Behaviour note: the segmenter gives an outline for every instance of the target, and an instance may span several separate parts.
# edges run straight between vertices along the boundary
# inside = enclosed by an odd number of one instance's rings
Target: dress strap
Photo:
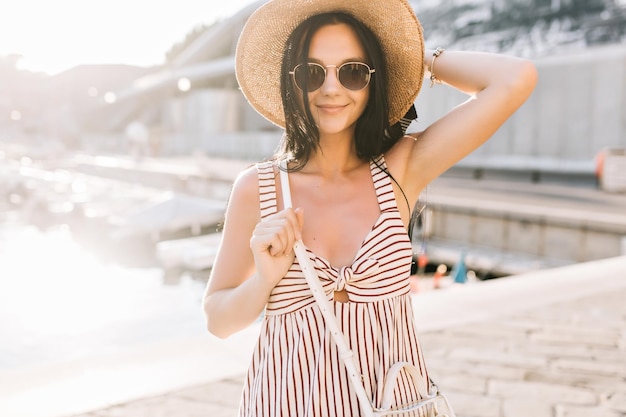
[[[370,167],[378,201],[381,212],[384,212],[393,210],[398,211],[397,204],[391,181],[390,175],[387,170],[386,164],[383,155],[380,156],[371,160]]]
[[[282,191],[283,203],[285,208],[292,208],[291,194],[288,174],[287,167],[287,160],[281,160],[279,164],[279,173],[281,181],[281,187]]]
[[[277,212],[276,180],[273,161],[265,161],[267,162],[256,163],[256,167],[258,175],[259,189],[260,201],[261,219]]]

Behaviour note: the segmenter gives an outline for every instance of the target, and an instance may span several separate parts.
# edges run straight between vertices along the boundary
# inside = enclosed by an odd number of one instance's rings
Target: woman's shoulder
[[[263,162],[255,163],[242,170],[237,176],[234,181],[232,193],[241,194],[251,197],[256,197],[259,193],[260,177],[271,178],[276,176],[276,165],[275,161],[265,161]]]

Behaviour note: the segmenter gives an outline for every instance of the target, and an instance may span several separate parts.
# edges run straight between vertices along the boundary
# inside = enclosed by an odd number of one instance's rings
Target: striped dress
[[[369,164],[381,213],[378,219],[362,243],[352,265],[340,268],[333,267],[327,260],[307,250],[349,345],[355,355],[366,391],[376,407],[380,406],[384,373],[396,361],[407,361],[417,366],[426,381],[427,375],[416,333],[410,294],[409,276],[412,257],[412,247],[397,207],[390,177],[378,167],[385,167],[384,159],[381,157]],[[323,317],[313,298],[299,264],[297,258],[286,275],[273,290],[267,304],[259,338],[255,348],[245,383],[239,410],[239,417],[355,417],[360,415],[360,407],[356,395],[350,386],[349,378],[332,339],[325,327]],[[275,175],[272,162],[257,164],[261,201],[261,218],[277,212]],[[396,405],[419,398],[416,388],[406,375],[402,375],[394,395]],[[345,289],[350,301],[345,303],[333,301],[333,292]]]

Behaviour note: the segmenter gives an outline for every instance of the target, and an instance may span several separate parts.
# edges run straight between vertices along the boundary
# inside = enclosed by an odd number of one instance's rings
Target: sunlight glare
[[[54,333],[74,333],[105,324],[112,319],[121,318],[133,310],[133,300],[120,291],[121,285],[110,285],[122,283],[127,277],[119,271],[113,271],[74,242],[67,228],[61,226],[44,236],[33,229],[26,233],[19,234],[6,249],[1,267],[0,284],[0,305],[18,321],[18,325],[39,334]],[[129,294],[142,282],[135,278],[124,284]]]
[[[177,84],[178,88],[181,92],[186,92],[190,90],[191,88],[191,81],[187,78],[183,77],[179,79]]]
[[[112,104],[116,102],[117,101],[117,97],[115,93],[111,92],[107,92],[104,96],[104,101],[109,104]]]
[[[195,0],[180,0],[173,3],[142,0],[131,1],[113,0],[105,2],[87,2],[80,0],[60,0],[53,2],[42,0],[11,1],[10,13],[0,13],[0,57],[15,54],[22,56],[17,64],[19,69],[55,74],[81,64],[123,64],[141,66],[159,65],[163,63],[167,51],[175,44],[182,41],[196,26],[211,24],[217,19],[233,14],[254,0],[234,0],[226,2],[199,2]]]

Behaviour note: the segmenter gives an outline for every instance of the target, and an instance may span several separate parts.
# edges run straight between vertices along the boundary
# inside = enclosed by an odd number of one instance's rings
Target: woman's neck
[[[305,173],[316,174],[326,177],[331,177],[348,173],[363,165],[364,161],[357,157],[356,152],[352,149],[343,148],[339,149],[335,146],[330,147],[323,147],[311,155],[307,163],[302,171]]]
[[[320,148],[310,155],[309,160],[303,170],[303,172],[315,173],[327,177],[331,177],[344,174],[350,172],[359,167],[365,162],[357,156],[353,140],[347,141],[324,141],[320,140]]]

